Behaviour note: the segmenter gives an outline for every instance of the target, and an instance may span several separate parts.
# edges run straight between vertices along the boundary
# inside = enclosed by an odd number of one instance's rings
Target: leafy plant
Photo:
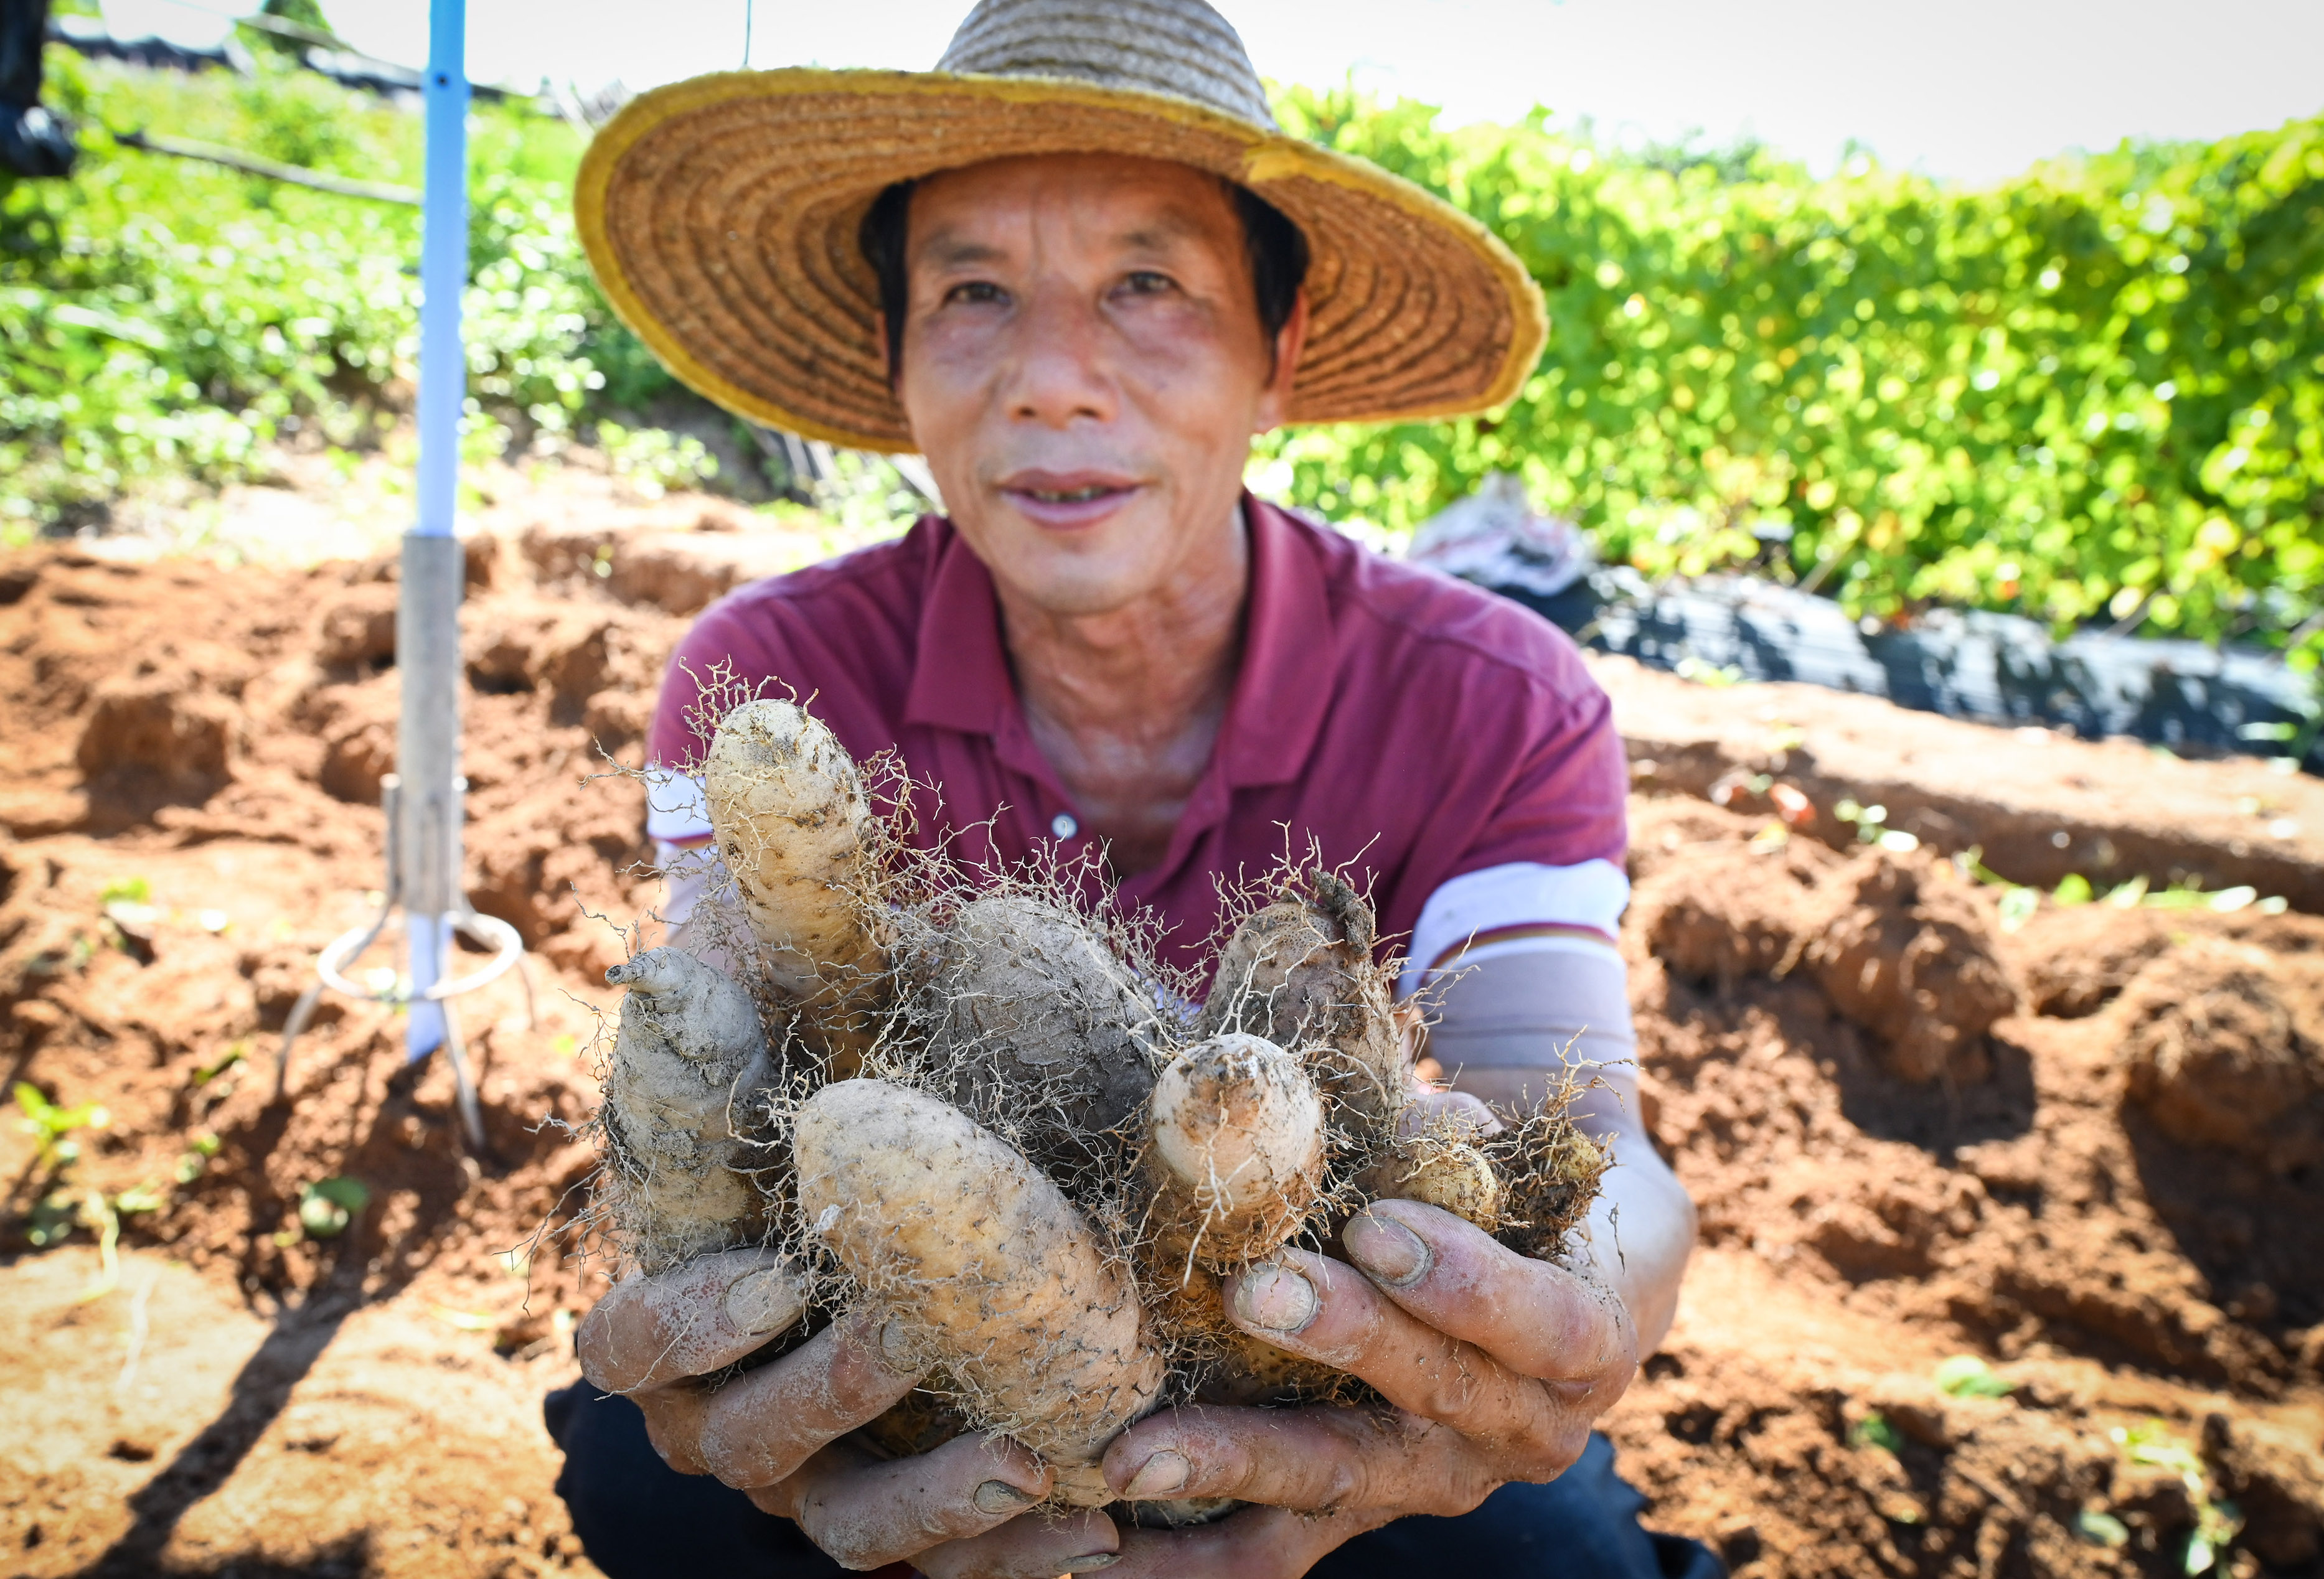
[[[2283,648],[2304,666],[2324,652],[2324,118],[2200,144],[2140,145],[2050,162],[1992,187],[1952,187],[1856,156],[1823,179],[1754,146],[1620,151],[1552,131],[1539,111],[1516,125],[1444,129],[1429,106],[1289,88],[1277,108],[1293,133],[1378,161],[1449,197],[1508,241],[1543,288],[1554,327],[1546,355],[1508,410],[1466,421],[1296,430],[1270,438],[1254,474],[1370,540],[1392,543],[1496,470],[1517,471],[1541,503],[1575,517],[1606,556],[1655,576],[1738,565],[1831,593],[1859,618],[1891,620],[1932,601]],[[11,349],[0,391],[0,538],[91,519],[124,491],[180,476],[211,484],[254,475],[274,441],[304,431],[344,450],[370,445],[409,401],[416,371],[418,213],[116,148],[103,128],[146,127],[266,151],[330,172],[416,185],[422,154],[419,118],[276,64],[239,83],[92,65],[59,48],[48,55],[58,106],[82,125],[87,155],[71,180],[0,185],[0,334]],[[560,122],[505,105],[475,109],[468,334],[471,455],[571,441],[672,393],[672,381],[609,311],[584,267],[569,210],[581,140]],[[870,473],[837,479],[824,510],[907,518],[918,502]],[[622,430],[652,485],[682,486],[706,458]]]
[[[14,1085],[14,1100],[21,1114],[19,1128],[37,1140],[36,1166],[44,1170],[60,1170],[79,1158],[79,1143],[71,1138],[80,1129],[102,1129],[111,1122],[108,1108],[94,1101],[68,1107],[52,1103],[32,1083],[20,1080]]]
[[[2196,1449],[2172,1437],[2159,1420],[2135,1426],[2113,1428],[2108,1437],[2131,1463],[2163,1468],[2178,1474],[2198,1519],[2180,1555],[2182,1572],[2190,1576],[2213,1572],[2227,1547],[2242,1528],[2243,1515],[2233,1502],[2216,1496],[2206,1464]]]
[[[1723,161],[1637,160],[1549,132],[1538,113],[1521,126],[1441,130],[1428,106],[1292,89],[1278,106],[1287,126],[1328,145],[1378,161],[1460,203],[1512,245],[1545,289],[1554,329],[1546,356],[1513,407],[1488,420],[1295,433],[1277,440],[1300,501],[1405,530],[1499,469],[1519,469],[1537,499],[1580,519],[1608,555],[1655,575],[1742,564],[1834,592],[1854,613],[1885,619],[1930,600],[2292,647],[2308,662],[2324,640],[2324,130],[2319,120],[2203,144],[2144,147],[2048,163],[1990,188],[1951,188],[1858,157],[1823,181],[1754,150]]]
[[[614,473],[647,498],[658,498],[672,488],[692,488],[717,473],[718,463],[698,438],[652,428],[629,428],[609,419],[596,424],[596,438]]]
[[[301,1228],[308,1236],[322,1240],[337,1236],[367,1207],[371,1195],[366,1186],[351,1178],[335,1176],[302,1186],[297,1216]]]
[[[1886,1417],[1877,1411],[1870,1411],[1850,1427],[1848,1435],[1849,1446],[1859,1448],[1874,1448],[1894,1455],[1900,1453],[1904,1445],[1902,1435]]]

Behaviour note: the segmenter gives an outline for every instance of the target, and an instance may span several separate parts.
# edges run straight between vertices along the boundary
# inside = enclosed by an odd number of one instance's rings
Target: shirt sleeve
[[[1549,952],[1472,959],[1432,994],[1433,1022],[1427,1033],[1427,1051],[1452,1077],[1465,1069],[1585,1068],[1628,1062],[1635,1059],[1636,1044],[1622,962],[1608,950],[1600,957],[1588,953]]]
[[[1482,705],[1462,709],[1470,738],[1507,739],[1512,748],[1490,780],[1471,780],[1471,793],[1448,795],[1428,817],[1434,826],[1421,838],[1414,872],[1422,898],[1410,931],[1400,991],[1418,991],[1437,974],[1499,954],[1560,952],[1619,961],[1614,944],[1630,887],[1622,865],[1627,845],[1628,766],[1609,700],[1566,643],[1545,639],[1522,699],[1503,697],[1496,721]]]
[[[1465,874],[1444,882],[1427,898],[1414,932],[1397,991],[1406,996],[1450,972],[1502,955],[1555,952],[1619,959],[1615,944],[1618,919],[1629,898],[1630,884],[1619,865],[1597,858],[1569,866],[1515,861]]]
[[[648,760],[654,767],[691,774],[706,757],[716,719],[704,715],[721,710],[713,693],[724,684],[748,687],[755,681],[788,671],[788,655],[769,620],[746,620],[732,602],[720,602],[703,613],[678,645],[665,672],[648,735]]]

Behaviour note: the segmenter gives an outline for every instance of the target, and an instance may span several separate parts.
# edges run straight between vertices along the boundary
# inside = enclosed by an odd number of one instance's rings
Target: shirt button
[[[1078,825],[1075,819],[1068,813],[1059,812],[1053,818],[1050,827],[1054,837],[1060,840],[1068,840],[1074,838],[1078,831]]]

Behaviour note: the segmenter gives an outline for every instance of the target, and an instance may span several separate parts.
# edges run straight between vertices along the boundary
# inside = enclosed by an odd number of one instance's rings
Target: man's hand
[[[1244,1331],[1369,1381],[1395,1408],[1379,1413],[1322,1407],[1292,1409],[1189,1409],[1148,1418],[1115,1440],[1103,1460],[1109,1483],[1128,1498],[1232,1497],[1261,1505],[1196,1530],[1124,1532],[1118,1574],[1214,1574],[1243,1579],[1290,1579],[1351,1537],[1408,1514],[1460,1515],[1507,1481],[1547,1482],[1580,1457],[1593,1421],[1622,1395],[1637,1366],[1635,1331],[1619,1301],[1587,1262],[1579,1272],[1522,1257],[1451,1214],[1410,1201],[1379,1202],[1350,1222],[1342,1240],[1355,1267],[1294,1249],[1229,1282],[1228,1311]]]
[[[681,1473],[714,1474],[770,1512],[795,1520],[813,1541],[848,1568],[868,1569],[907,1559],[932,1579],[1050,1579],[1060,1573],[1093,1571],[1114,1562],[1117,1533],[1102,1514],[1010,1521],[1049,1492],[1052,1475],[1036,1456],[1015,1445],[967,1435],[918,1457],[888,1462],[846,1437],[911,1391],[919,1375],[890,1363],[880,1327],[861,1319],[836,1323],[787,1355],[710,1388],[700,1382],[766,1344],[797,1321],[801,1307],[793,1273],[770,1252],[740,1250],[702,1258],[673,1272],[622,1282],[582,1322],[577,1345],[584,1373],[593,1386],[629,1396],[641,1407],[655,1449]]]
[[[1351,1222],[1342,1240],[1354,1266],[1295,1250],[1229,1282],[1228,1310],[1247,1331],[1370,1382],[1394,1409],[1200,1408],[1156,1415],[1118,1438],[1103,1460],[1109,1483],[1130,1499],[1231,1497],[1259,1504],[1213,1525],[1180,1531],[1119,1529],[1102,1513],[1018,1519],[1050,1490],[1049,1470],[1017,1445],[967,1435],[920,1457],[886,1462],[846,1437],[907,1394],[918,1377],[887,1362],[879,1328],[844,1319],[788,1354],[709,1390],[699,1381],[762,1345],[798,1317],[798,1290],[779,1257],[761,1251],[729,1251],[659,1277],[622,1282],[583,1322],[578,1347],[588,1381],[639,1402],[656,1448],[681,1472],[711,1473],[787,1519],[851,1569],[908,1560],[932,1579],[1031,1579],[1115,1567],[1124,1574],[1294,1576],[1351,1537],[1410,1513],[1464,1513],[1503,1482],[1550,1480],[1580,1456],[1592,1421],[1621,1395],[1636,1366],[1635,1335],[1602,1279],[1520,1257],[1452,1216],[1414,1202],[1379,1202]]]

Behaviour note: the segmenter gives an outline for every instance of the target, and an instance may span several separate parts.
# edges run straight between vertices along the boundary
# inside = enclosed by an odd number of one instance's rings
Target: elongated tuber
[[[706,791],[720,858],[735,880],[750,928],[764,949],[764,963],[778,986],[800,1000],[813,1020],[835,1026],[861,1004],[886,968],[877,932],[872,814],[856,766],[826,727],[793,702],[762,698],[737,707],[720,723],[704,766]],[[862,1039],[840,1029],[836,1038],[853,1051]]]
[[[671,1268],[699,1254],[752,1242],[764,1230],[767,1203],[748,1171],[767,1162],[763,1149],[736,1125],[775,1078],[756,1008],[743,990],[713,968],[676,949],[661,948],[640,955],[607,971],[608,982],[626,988],[601,1113],[616,1225],[629,1254],[646,1273]]]
[[[890,1306],[932,1363],[953,1377],[978,1425],[1008,1433],[1057,1468],[1056,1498],[1091,1507],[1112,1499],[1096,1463],[1109,1440],[1158,1402],[1166,1370],[1131,1281],[1056,1185],[1014,1149],[941,1099],[884,1080],[860,1079],[826,1085],[798,1109],[792,1132],[800,1212],[872,1300]]]

